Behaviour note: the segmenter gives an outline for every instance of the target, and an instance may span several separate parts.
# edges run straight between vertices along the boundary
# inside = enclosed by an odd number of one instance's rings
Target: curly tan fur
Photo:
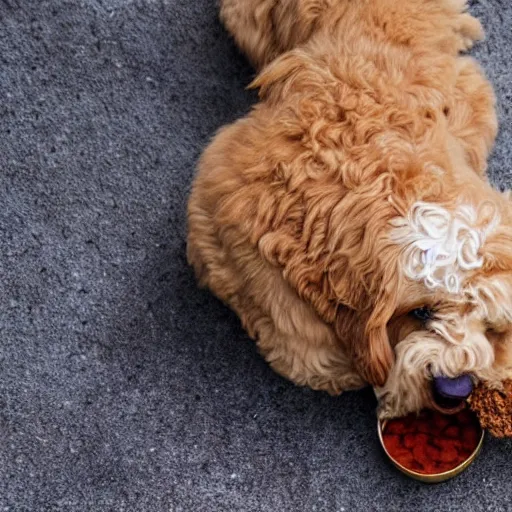
[[[258,69],[269,63],[280,54],[304,44],[316,33],[321,32],[329,36],[333,34],[340,39],[351,39],[355,41],[361,35],[370,38],[376,42],[387,42],[402,46],[424,48],[453,55],[472,47],[474,42],[483,38],[484,33],[480,22],[465,11],[466,0],[409,0],[405,2],[389,0],[221,0],[220,18],[239,46]]]
[[[493,91],[474,60],[457,55],[483,36],[479,22],[464,11],[465,3],[459,0],[413,0],[397,3],[392,0],[222,0],[220,18],[257,68],[263,68],[252,86],[259,88],[260,101],[249,115],[220,131],[201,157],[189,204],[188,257],[202,283],[233,308],[273,368],[294,382],[335,393],[371,384],[377,387],[382,416],[392,416],[420,408],[428,402],[427,367],[446,374],[472,371],[476,378],[497,381],[512,373],[512,358],[494,358],[495,345],[512,344],[512,318],[512,210],[510,200],[490,187],[485,178],[486,162],[497,131]],[[406,247],[393,236],[393,226],[406,220],[416,204],[433,205],[434,225],[436,208],[451,218],[466,210],[472,223],[454,242],[464,254],[476,251],[471,269],[463,272],[460,293],[429,287],[405,274]],[[438,322],[427,329],[409,316],[408,311],[426,304],[438,310]],[[431,355],[420,368],[401,347],[419,348],[423,342]],[[486,335],[489,325],[507,324],[499,340]],[[402,378],[408,364],[409,380]],[[506,304],[495,305],[497,297]]]

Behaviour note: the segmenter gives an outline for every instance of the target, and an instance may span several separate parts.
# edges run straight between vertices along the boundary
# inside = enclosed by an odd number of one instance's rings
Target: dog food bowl
[[[484,431],[480,426],[476,417],[472,412],[466,409],[454,415],[445,415],[431,411],[423,411],[419,414],[391,420],[378,422],[378,434],[380,442],[386,454],[396,468],[411,478],[426,483],[439,483],[453,478],[461,473],[473,463],[482,448],[484,437]],[[457,453],[456,457],[450,454]]]

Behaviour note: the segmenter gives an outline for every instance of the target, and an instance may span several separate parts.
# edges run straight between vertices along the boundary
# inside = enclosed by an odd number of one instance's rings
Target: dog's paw
[[[380,421],[384,421],[394,419],[394,418],[402,416],[401,414],[397,414],[394,410],[394,408],[379,405],[377,409],[377,416]]]
[[[480,21],[467,12],[464,12],[457,17],[456,23],[454,29],[459,38],[459,51],[467,51],[471,49],[475,42],[483,40],[485,37],[485,33]]]
[[[377,399],[379,400],[377,410],[377,416],[380,421],[389,420],[402,415],[399,407],[396,400],[389,395],[379,397],[379,393],[376,392]]]

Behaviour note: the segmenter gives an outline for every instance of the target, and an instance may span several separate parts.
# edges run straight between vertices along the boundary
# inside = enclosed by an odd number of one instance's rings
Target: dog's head
[[[477,205],[458,200],[447,206],[437,203],[417,202],[411,205],[406,213],[390,222],[389,238],[398,250],[395,281],[388,287],[390,293],[382,295],[376,305],[378,312],[388,311],[385,326],[377,343],[371,339],[365,355],[370,379],[375,368],[376,393],[379,399],[379,414],[382,418],[403,415],[429,406],[447,412],[454,412],[460,409],[471,389],[471,382],[482,380],[499,387],[503,379],[512,377],[512,230],[502,218],[497,203],[484,201]],[[435,384],[454,382],[454,388],[465,375],[465,388],[446,393]],[[384,349],[388,364],[383,367],[381,353]],[[383,368],[386,378],[382,379]]]

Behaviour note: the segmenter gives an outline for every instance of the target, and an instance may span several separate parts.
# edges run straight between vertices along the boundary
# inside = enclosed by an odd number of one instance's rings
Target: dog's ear
[[[359,353],[359,357],[356,360],[359,372],[367,382],[373,386],[382,387],[385,383],[394,360],[393,353],[388,338],[385,326],[383,327],[371,329],[366,335],[367,344],[364,348],[364,353]]]
[[[353,355],[355,364],[359,372],[370,385],[379,387],[384,385],[387,379],[389,372],[394,361],[394,353],[388,338],[387,325],[394,311],[394,301],[392,297],[388,297],[380,299],[369,316],[364,331],[359,339],[353,341]]]

